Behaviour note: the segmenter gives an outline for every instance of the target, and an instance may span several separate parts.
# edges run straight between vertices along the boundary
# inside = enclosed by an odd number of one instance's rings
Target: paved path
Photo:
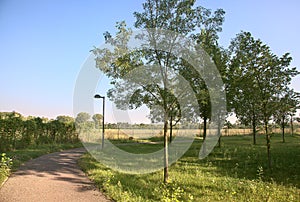
[[[29,161],[13,174],[0,189],[0,202],[47,202],[51,201],[58,202],[74,202],[81,201],[79,202],[109,201],[93,184],[77,166],[76,162],[82,154],[86,152],[84,148],[79,148],[45,155]]]

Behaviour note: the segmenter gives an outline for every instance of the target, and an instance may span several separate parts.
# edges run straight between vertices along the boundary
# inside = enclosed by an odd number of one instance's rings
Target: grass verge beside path
[[[6,156],[12,159],[13,164],[12,165],[11,171],[14,171],[18,169],[21,164],[27,161],[49,153],[66,150],[66,149],[70,149],[74,148],[83,147],[80,141],[79,143],[67,144],[47,144],[31,146],[31,147],[24,149],[20,149],[12,151],[6,152]],[[2,185],[5,180],[6,180],[10,173],[6,170],[2,169],[0,169],[0,186]]]
[[[221,148],[215,147],[214,151],[206,158],[202,160],[198,159],[198,154],[201,144],[201,140],[196,140],[191,147],[179,161],[170,166],[169,173],[170,179],[170,183],[166,185],[162,184],[163,174],[162,170],[154,173],[139,175],[133,175],[117,172],[110,169],[98,162],[90,155],[86,154],[80,159],[79,164],[82,168],[101,190],[116,201],[228,201],[300,201],[300,137],[286,135],[286,143],[282,143],[280,135],[273,135],[271,142],[271,150],[273,169],[268,169],[267,164],[266,143],[265,136],[261,135],[257,137],[257,145],[252,145],[252,136],[242,136],[222,137],[222,143]],[[149,149],[150,145],[142,144],[125,144],[117,146],[126,151],[133,153],[137,151],[153,152],[154,148],[161,149],[161,145],[151,145],[152,149]]]

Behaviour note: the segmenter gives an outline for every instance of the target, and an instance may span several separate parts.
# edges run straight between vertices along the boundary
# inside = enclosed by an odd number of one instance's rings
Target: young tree
[[[276,110],[276,95],[279,95],[285,92],[289,85],[292,77],[296,76],[298,73],[295,68],[290,68],[289,66],[292,59],[287,52],[280,58],[271,52],[270,48],[257,38],[257,40],[248,32],[241,32],[231,43],[230,49],[232,54],[231,66],[230,66],[232,74],[231,79],[234,81],[231,89],[236,95],[233,100],[235,111],[238,117],[243,116],[252,121],[254,132],[254,144],[255,142],[255,125],[257,120],[262,120],[266,136],[267,144],[268,164],[271,168],[270,139],[270,135],[268,129],[268,124],[272,116]],[[248,110],[244,108],[247,106]]]
[[[174,95],[170,93],[168,96],[168,100],[169,100],[171,104],[170,103],[169,111],[167,116],[169,117],[169,142],[172,142],[173,136],[173,127],[174,127],[180,122],[181,118],[181,110],[179,102],[176,99]],[[152,123],[163,123],[164,121],[164,116],[162,113],[161,106],[152,106],[150,110],[150,113],[149,118],[150,118]]]
[[[182,62],[172,54],[172,50],[178,43],[178,35],[170,34],[167,36],[161,36],[159,30],[167,30],[181,34],[183,36],[192,37],[193,33],[198,31],[206,27],[214,27],[215,19],[210,10],[200,7],[194,7],[195,1],[185,0],[164,1],[162,0],[147,0],[143,5],[143,11],[134,13],[136,20],[135,27],[139,29],[146,29],[148,33],[148,40],[152,47],[147,49],[132,51],[128,52],[128,46],[131,30],[127,28],[125,22],[117,23],[117,27],[118,31],[115,38],[112,38],[110,33],[104,33],[106,43],[114,47],[114,52],[107,49],[96,49],[92,50],[96,57],[96,62],[97,68],[101,69],[106,75],[112,79],[113,88],[108,93],[108,97],[116,103],[117,107],[121,108],[137,108],[144,104],[148,106],[154,113],[156,107],[160,107],[164,125],[163,129],[164,141],[164,182],[168,182],[168,135],[167,137],[168,123],[173,126],[174,117],[181,118],[180,113],[184,109],[180,109],[175,98],[173,86],[179,81],[174,81],[175,76],[181,66]],[[146,69],[139,73],[139,78],[133,78],[127,75],[141,65],[146,67],[153,66],[154,68]],[[162,51],[159,46],[165,46],[169,51]],[[145,82],[152,79],[153,83]],[[222,13],[220,9],[218,12]]]
[[[230,98],[231,108],[233,108],[236,115],[241,122],[247,125],[250,121],[252,123],[253,139],[253,144],[256,144],[256,129],[257,125],[261,119],[261,117],[258,100],[258,86],[255,84],[253,84],[254,69],[252,63],[258,63],[254,60],[257,60],[259,53],[254,49],[255,43],[250,33],[241,32],[243,33],[238,34],[236,38],[232,40],[231,44],[229,48],[232,56],[229,69],[231,73],[229,75],[230,83],[229,92]],[[254,44],[251,46],[247,44]]]
[[[217,9],[213,14],[210,10],[206,10],[202,29],[197,33],[192,36],[197,42],[201,48],[205,50],[215,64],[221,74],[223,81],[224,81],[225,72],[226,66],[228,59],[226,51],[218,45],[218,33],[222,31],[222,25],[224,21],[224,16],[225,12],[221,9]],[[203,140],[207,139],[206,138],[207,130],[207,123],[211,116],[211,109],[210,96],[205,81],[201,75],[196,71],[184,60],[179,70],[182,76],[187,80],[188,80],[192,88],[196,95],[197,100],[200,113],[199,115],[203,121]]]
[[[288,123],[290,116],[291,116],[296,113],[296,110],[299,104],[299,93],[294,92],[293,90],[289,90],[289,91],[285,93],[286,94],[280,97],[278,96],[276,100],[276,110],[273,116],[274,116],[275,123],[276,122],[280,125],[282,133],[282,138],[283,144],[285,141],[285,127]]]

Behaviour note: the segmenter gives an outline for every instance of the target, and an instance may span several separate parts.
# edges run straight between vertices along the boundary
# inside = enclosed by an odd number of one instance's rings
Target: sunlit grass
[[[154,173],[139,175],[133,175],[125,174],[111,170],[95,160],[88,154],[84,155],[79,164],[92,180],[97,184],[99,188],[116,201],[216,201],[300,201],[300,136],[286,136],[286,143],[282,143],[280,135],[273,135],[271,149],[272,155],[273,169],[267,168],[267,161],[265,137],[261,134],[257,139],[257,145],[252,145],[252,136],[243,136],[223,137],[222,140],[221,148],[216,147],[212,153],[206,158],[202,160],[198,159],[199,150],[201,146],[201,140],[196,140],[191,147],[179,161],[170,166],[170,182],[167,186],[162,183],[163,175],[163,171],[158,171]],[[132,153],[147,153],[155,151],[162,148],[162,144],[120,144],[118,147]]]

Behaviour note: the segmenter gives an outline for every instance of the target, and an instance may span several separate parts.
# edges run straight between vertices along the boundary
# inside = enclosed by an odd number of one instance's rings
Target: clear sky
[[[124,20],[132,27],[134,21],[133,12],[142,10],[142,0],[112,0],[108,1],[92,0],[81,1],[77,0],[0,0],[0,107],[0,111],[17,111],[26,116],[30,115],[53,118],[59,115],[73,115],[73,92],[77,76],[83,63],[89,55],[89,51],[95,46],[101,45],[104,41],[102,34],[106,31],[114,32],[115,22]],[[276,55],[281,55],[286,52],[290,52],[293,58],[292,66],[296,66],[300,71],[300,42],[299,38],[300,28],[300,14],[299,10],[300,4],[298,0],[277,1],[265,0],[241,0],[237,1],[229,0],[203,0],[196,3],[210,9],[222,8],[226,11],[224,27],[219,39],[222,46],[227,47],[231,39],[242,30],[249,31],[257,38],[268,44]],[[300,80],[299,75],[292,84],[296,91],[300,92]],[[108,103],[108,112],[112,104]],[[108,117],[108,121],[113,120]]]

